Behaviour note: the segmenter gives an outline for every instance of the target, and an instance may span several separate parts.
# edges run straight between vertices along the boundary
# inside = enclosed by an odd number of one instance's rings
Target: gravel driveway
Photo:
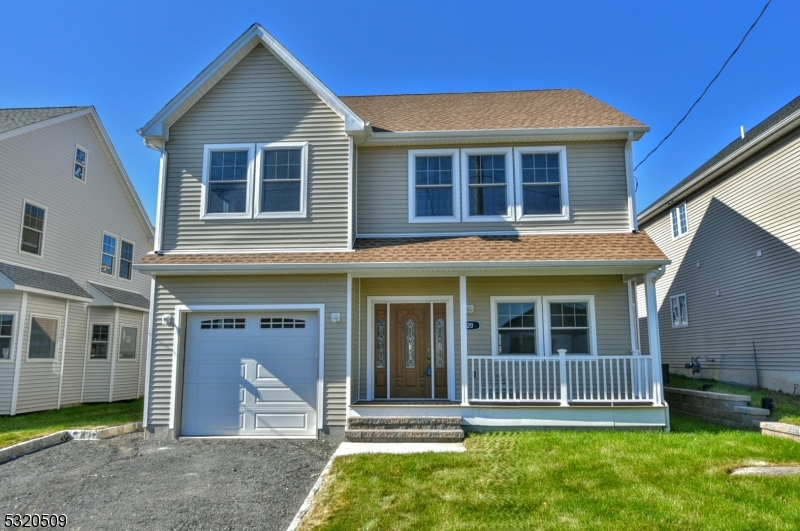
[[[67,514],[68,529],[81,530],[175,530],[192,529],[215,530],[285,530],[337,446],[320,440],[294,441],[231,439],[189,439],[169,442],[144,440],[140,432],[100,441],[71,441],[0,465],[0,516],[17,513]]]

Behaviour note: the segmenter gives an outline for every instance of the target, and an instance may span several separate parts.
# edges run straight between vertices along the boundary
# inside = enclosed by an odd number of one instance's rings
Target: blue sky
[[[253,22],[260,22],[338,95],[562,88],[577,87],[652,126],[652,131],[634,146],[637,163],[666,134],[708,83],[762,8],[765,0],[652,1],[414,1],[236,1],[72,1],[3,2],[0,20],[8,21],[0,34],[0,107],[95,105],[149,213],[154,219],[159,155],[144,147],[136,131]],[[640,210],[738,136],[740,124],[748,129],[800,94],[800,36],[795,25],[800,18],[800,1],[775,0],[743,47],[694,112],[670,140],[637,171]]]

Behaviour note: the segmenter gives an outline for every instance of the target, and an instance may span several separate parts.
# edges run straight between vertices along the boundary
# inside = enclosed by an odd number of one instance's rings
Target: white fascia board
[[[486,139],[501,141],[512,138],[516,140],[527,139],[534,141],[544,138],[555,137],[561,138],[571,136],[584,138],[591,136],[606,137],[610,135],[616,135],[621,140],[627,140],[629,133],[633,133],[635,141],[639,139],[650,130],[649,126],[611,126],[605,127],[549,128],[523,129],[501,129],[479,130],[391,132],[374,132],[363,146],[374,146],[386,144],[409,143],[429,141],[453,142]]]
[[[800,124],[800,111],[797,111],[771,128],[766,131],[757,139],[743,146],[726,157],[704,172],[674,191],[663,196],[644,209],[638,217],[639,226],[646,224],[662,213],[675,203],[684,201],[694,190],[703,185],[745,158],[755,151],[760,149],[793,126]]]
[[[91,303],[94,299],[74,295],[68,294],[32,287],[16,284],[13,290],[24,292],[43,295],[55,298],[87,303]]]
[[[363,133],[367,124],[346,105],[325,85],[293,55],[259,24],[254,24],[238,38],[160,111],[137,132],[145,138],[146,143],[160,144],[169,139],[169,126],[176,121],[188,109],[183,109],[183,104],[199,90],[206,92],[216,83],[215,74],[222,68],[230,69],[244,56],[240,53],[245,47],[250,47],[247,51],[259,42],[265,46],[288,68],[334,111],[345,121],[345,133],[352,134]]]
[[[93,111],[93,107],[87,105],[87,107],[56,117],[29,124],[28,125],[0,133],[0,141],[22,134],[70,120],[89,114]]]
[[[498,262],[479,261],[457,262],[408,262],[362,263],[268,264],[202,264],[138,265],[134,267],[142,273],[164,275],[193,275],[233,273],[244,274],[293,274],[319,272],[340,273],[378,272],[383,270],[400,271],[436,270],[451,271],[489,270],[493,271],[551,269],[568,268],[585,270],[622,268],[647,270],[671,263],[670,259],[662,260],[566,261],[520,261]]]

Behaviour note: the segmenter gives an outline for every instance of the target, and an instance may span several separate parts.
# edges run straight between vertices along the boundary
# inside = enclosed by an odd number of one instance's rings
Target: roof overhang
[[[24,292],[56,298],[85,303],[91,303],[94,299],[55,291],[17,284],[12,281],[6,276],[0,273],[0,292],[5,291],[13,291]]]
[[[147,123],[136,132],[143,136],[148,147],[157,148],[169,140],[169,128],[258,44],[263,44],[270,51],[323,101],[344,120],[344,132],[361,139],[366,135],[367,124],[358,116],[293,55],[259,24],[254,24],[237,39]]]
[[[608,261],[598,260],[596,261],[510,261],[506,262],[488,261],[462,262],[416,262],[352,263],[276,264],[264,263],[260,264],[246,263],[212,264],[138,264],[133,267],[143,273],[160,276],[169,276],[279,274],[340,274],[351,273],[357,277],[418,276],[422,274],[432,276],[451,276],[455,275],[492,276],[513,274],[526,275],[577,275],[640,274],[670,263],[670,260],[620,260]]]
[[[611,126],[607,127],[548,128],[526,129],[502,129],[447,131],[380,132],[372,132],[361,146],[390,146],[436,144],[448,143],[452,144],[510,142],[547,142],[627,140],[632,132],[634,140],[639,140],[644,134],[650,130],[649,126]]]
[[[93,296],[94,300],[88,305],[95,307],[116,307],[133,310],[140,312],[144,312],[149,309],[117,302],[104,294],[90,283],[87,283],[87,291]]]
[[[681,184],[668,192],[645,209],[638,217],[639,224],[644,225],[668,210],[674,203],[681,202],[687,197],[717,178],[721,176],[771,144],[800,127],[800,110],[798,110],[765,131],[754,140],[749,142],[689,181]]]

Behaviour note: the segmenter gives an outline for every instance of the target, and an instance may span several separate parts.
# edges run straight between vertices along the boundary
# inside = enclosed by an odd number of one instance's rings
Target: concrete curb
[[[0,449],[0,463],[37,451],[73,440],[97,440],[142,430],[142,426],[141,422],[135,422],[117,426],[95,430],[65,430],[27,441],[6,448]]]
[[[760,422],[760,428],[763,435],[785,438],[799,442],[800,442],[800,426],[776,422]]]
[[[331,457],[315,483],[312,487],[309,493],[287,529],[287,531],[297,531],[304,518],[309,511],[313,502],[314,498],[323,485],[337,456],[336,451]]]

